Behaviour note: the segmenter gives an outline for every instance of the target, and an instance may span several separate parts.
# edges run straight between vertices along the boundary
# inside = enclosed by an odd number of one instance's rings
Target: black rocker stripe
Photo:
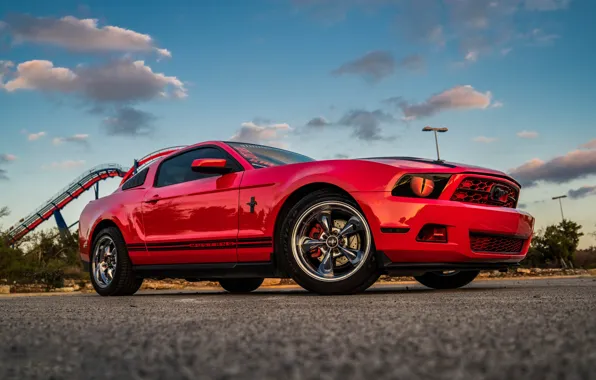
[[[236,239],[222,239],[220,240],[208,240],[186,241],[169,242],[159,243],[147,243],[148,248],[155,247],[153,248],[160,247],[185,246],[195,244],[197,245],[202,244],[217,244],[236,243]]]
[[[236,246],[213,246],[207,247],[185,246],[178,246],[176,247],[166,247],[152,248],[148,248],[149,253],[150,252],[173,251],[202,250],[212,250],[225,249],[236,248]]]
[[[228,245],[216,246],[218,245],[212,246],[186,246],[164,247],[158,247],[148,248],[149,252],[176,251],[195,250],[216,250],[220,249],[247,248],[268,248],[272,247],[272,244],[248,244],[244,245]]]
[[[145,248],[145,244],[129,244],[127,247],[129,251],[135,252],[148,250],[149,251],[167,251],[190,250],[207,250],[218,249],[241,248],[259,248],[272,247],[273,243],[271,237],[264,237],[262,238],[242,238],[237,241],[233,239],[211,240],[186,241],[159,243],[148,243]]]

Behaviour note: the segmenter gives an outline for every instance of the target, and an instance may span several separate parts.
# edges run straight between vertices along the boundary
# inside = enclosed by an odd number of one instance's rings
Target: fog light
[[[447,238],[447,230],[446,226],[440,225],[425,225],[420,231],[417,237],[417,241],[428,242],[443,243],[447,243],[448,239]]]

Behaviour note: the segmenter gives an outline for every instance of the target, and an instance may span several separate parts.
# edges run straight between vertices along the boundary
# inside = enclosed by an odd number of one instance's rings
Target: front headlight
[[[450,175],[436,174],[410,174],[402,176],[391,192],[393,196],[408,197],[420,198],[437,199],[445,188],[451,176]]]

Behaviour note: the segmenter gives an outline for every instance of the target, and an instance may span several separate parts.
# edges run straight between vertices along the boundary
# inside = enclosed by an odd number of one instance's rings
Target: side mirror
[[[227,159],[207,159],[197,159],[193,161],[191,167],[194,172],[209,174],[224,174],[229,173],[231,169],[227,165]]]

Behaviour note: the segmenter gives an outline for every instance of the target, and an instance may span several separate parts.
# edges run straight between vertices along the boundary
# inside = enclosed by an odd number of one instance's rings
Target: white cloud
[[[21,89],[38,89],[42,91],[71,92],[75,90],[75,82],[78,76],[68,68],[55,68],[51,62],[42,60],[34,60],[22,63],[17,66],[17,77],[5,83],[3,87],[6,91],[10,92]]]
[[[186,96],[186,90],[183,83],[179,79],[159,73],[154,73],[150,67],[145,65],[144,61],[117,60],[101,66],[78,66],[74,69],[55,67],[52,62],[43,60],[34,60],[22,63],[17,66],[16,78],[4,84],[5,90],[9,92],[20,90],[37,90],[50,93],[75,94],[83,97],[92,102],[129,102],[145,100],[160,97],[171,97],[180,98]]]
[[[476,62],[478,59],[478,55],[480,54],[476,51],[470,51],[466,54],[465,59],[466,61],[471,62]]]
[[[35,133],[29,133],[27,137],[29,141],[33,141],[38,140],[43,137],[46,136],[46,132],[42,131]]]
[[[362,109],[354,109],[348,111],[337,121],[336,125],[344,126],[352,129],[351,135],[359,140],[368,141],[380,141],[378,140],[389,141],[394,140],[395,136],[388,136],[384,135],[381,125],[386,124],[395,123],[396,121],[392,115],[380,110],[370,111]]]
[[[74,99],[89,104],[91,113],[104,116],[104,131],[114,135],[138,135],[154,128],[150,124],[157,118],[147,112],[135,110],[132,106],[141,102],[165,98],[182,99],[188,96],[185,84],[176,77],[154,72],[144,61],[134,61],[127,59],[121,59],[94,66],[79,65],[74,68],[55,67],[52,62],[44,60],[34,60],[20,63],[7,83],[0,82],[0,88],[10,93],[18,91],[33,90]],[[58,138],[57,143],[63,142]]]
[[[347,75],[345,74],[360,75],[374,82],[377,82],[384,78],[393,74],[396,66],[396,62],[392,54],[387,51],[372,51],[358,58],[345,63],[336,69],[332,71],[332,75]]]
[[[491,108],[501,108],[505,105],[503,103],[499,101],[495,101],[491,106]]]
[[[16,15],[9,18],[7,22],[8,28],[16,43],[23,42],[29,42],[57,46],[74,51],[89,52],[107,52],[111,51],[118,52],[154,52],[161,57],[171,57],[171,53],[166,49],[158,48],[151,36],[120,27],[107,25],[100,28],[97,19],[81,19],[71,16],[56,18],[35,17],[27,15]]]
[[[146,136],[151,134],[154,129],[153,124],[155,117],[151,114],[147,112],[135,109],[131,107],[122,107],[114,111],[114,113],[103,120],[103,126],[108,135],[117,136]]]
[[[75,135],[67,137],[57,137],[52,140],[53,144],[56,145],[60,145],[66,143],[74,143],[83,145],[87,145],[89,136],[88,134],[75,134]]]
[[[167,58],[171,58],[172,56],[171,52],[169,50],[165,49],[158,49],[156,50],[160,56]]]
[[[493,137],[480,136],[473,138],[473,141],[481,143],[492,143],[498,141],[498,139]]]
[[[4,164],[9,163],[17,159],[17,157],[11,154],[0,154],[0,164]],[[0,180],[6,181],[10,179],[9,178],[6,170],[0,168]]]
[[[539,135],[539,133],[535,131],[530,131],[525,130],[518,132],[516,135],[521,138],[528,139],[533,139],[538,137]]]
[[[64,160],[66,161],[57,162],[53,162],[48,165],[46,165],[42,166],[42,169],[53,169],[66,170],[70,169],[77,168],[84,166],[86,162],[85,160]]]
[[[497,54],[506,55],[511,47],[517,48],[516,37],[519,33],[520,20],[530,18],[535,21],[548,24],[547,20],[538,20],[527,13],[538,11],[555,11],[567,8],[572,0],[292,0],[299,10],[307,11],[317,18],[327,19],[331,14],[336,16],[330,18],[336,21],[345,20],[352,10],[355,14],[363,14],[376,11],[394,20],[394,25],[402,31],[404,37],[419,43],[427,43],[435,49],[442,49],[448,45],[459,50],[463,59],[470,51],[478,52],[477,60]],[[468,66],[472,61],[462,59],[456,66]],[[548,37],[554,42],[554,35]]]
[[[429,117],[441,112],[450,110],[479,109],[485,109],[491,106],[492,94],[488,91],[484,93],[478,91],[468,84],[463,86],[457,86],[432,96],[422,103],[411,104],[398,97],[387,100],[387,102],[393,103],[402,110],[405,120],[412,120],[424,117]]]
[[[0,163],[5,163],[14,161],[18,158],[14,155],[12,154],[0,154]]]
[[[501,50],[501,55],[505,56],[509,54],[513,49],[511,48],[504,48],[502,49]]]
[[[519,34],[518,38],[527,42],[528,45],[533,46],[546,46],[550,45],[555,41],[561,38],[561,36],[557,34],[553,33],[549,33],[540,28],[535,28],[530,31],[526,33]]]
[[[325,118],[321,116],[317,117],[315,117],[310,120],[309,121],[306,125],[308,127],[315,128],[319,128],[331,125],[331,123]]]
[[[596,138],[591,140],[587,143],[580,146],[583,148],[590,149],[596,149]]]
[[[572,1],[570,0],[525,0],[525,5],[526,9],[536,11],[553,11],[561,9],[566,9]]]
[[[0,88],[2,88],[3,79],[6,74],[10,72],[10,70],[14,67],[14,63],[12,61],[0,60]]]
[[[264,124],[260,125],[253,122],[243,122],[241,127],[231,138],[232,141],[237,141],[249,143],[263,144],[280,147],[284,147],[287,145],[282,141],[292,129],[287,123],[275,124]]]
[[[378,82],[387,77],[391,76],[398,69],[413,71],[418,71],[424,68],[426,64],[424,59],[421,55],[415,54],[406,56],[400,60],[396,60],[391,52],[378,50],[369,52],[360,57],[343,64],[330,73],[335,76],[348,75],[357,75],[372,82]]]
[[[577,189],[572,189],[568,191],[568,196],[573,199],[580,199],[589,196],[596,195],[596,186],[583,186]]]
[[[547,161],[536,158],[529,161],[516,168],[510,170],[510,174],[519,180],[524,185],[529,186],[533,186],[540,182],[560,184],[569,182],[576,179],[580,179],[592,175],[596,175],[596,150],[575,150],[564,155],[555,157]]]

